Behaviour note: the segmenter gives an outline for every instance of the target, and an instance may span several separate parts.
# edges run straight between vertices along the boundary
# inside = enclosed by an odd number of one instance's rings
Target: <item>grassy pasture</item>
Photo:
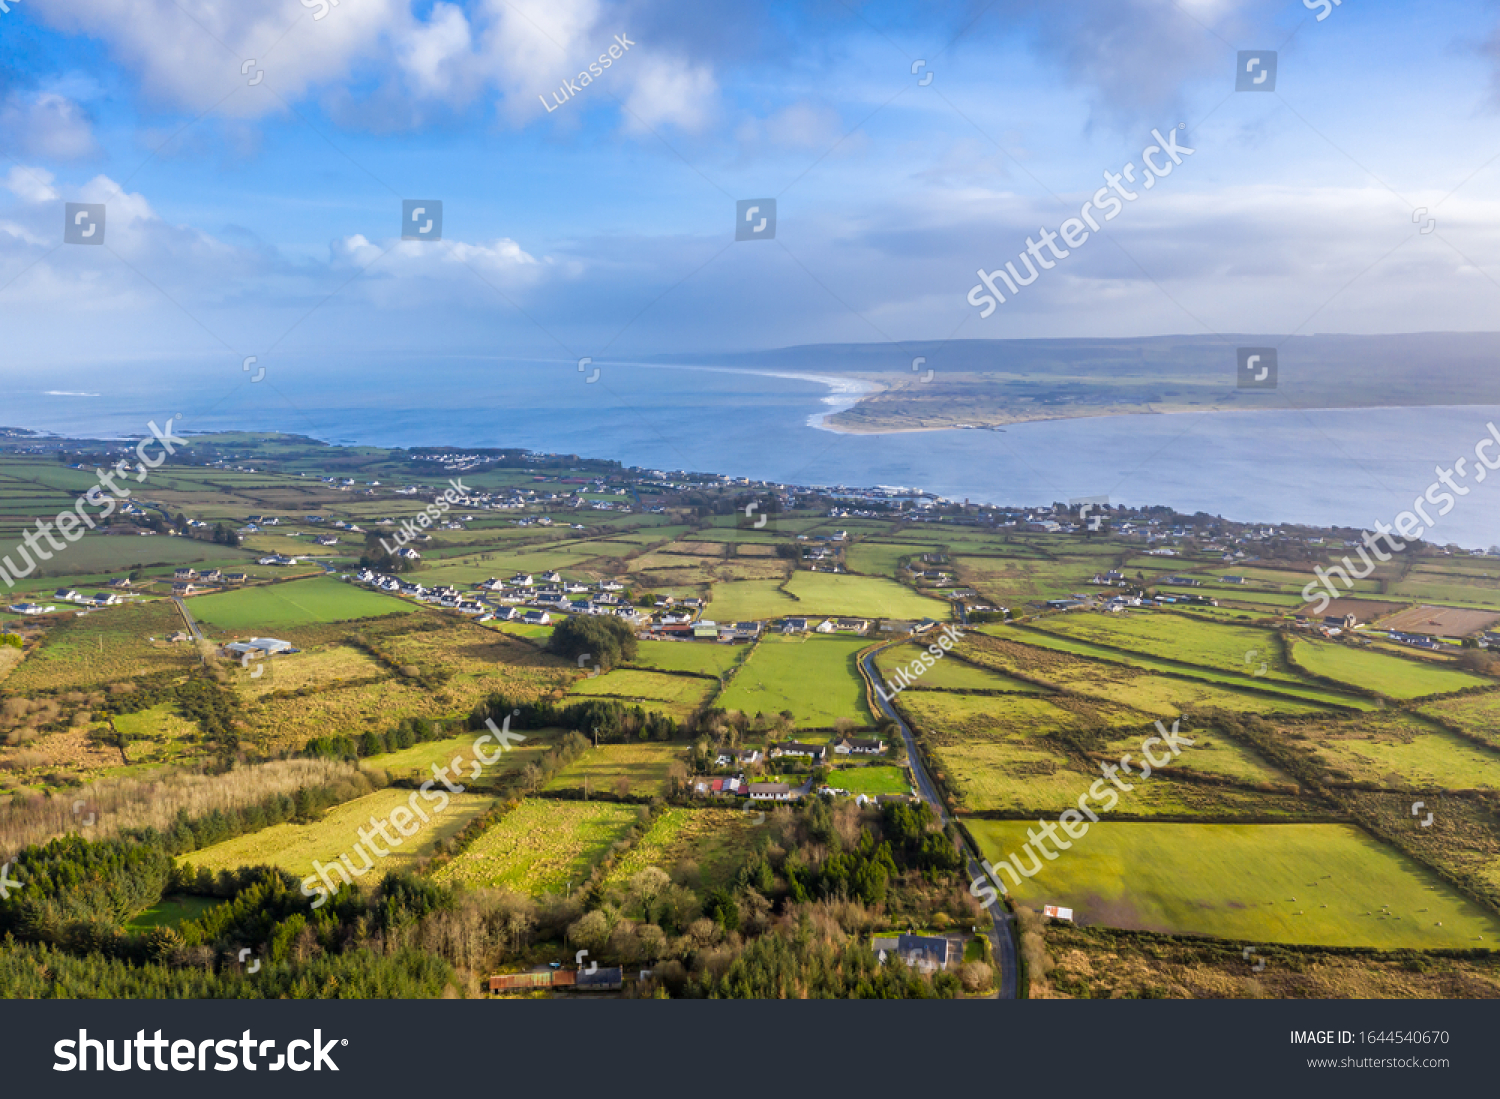
[[[1397,712],[1368,716],[1356,722],[1339,722],[1307,731],[1309,752],[1336,777],[1399,789],[1431,790],[1500,789],[1500,754],[1478,746],[1454,734]]]
[[[1044,689],[1032,684],[954,658],[950,655],[938,661],[915,679],[915,685],[923,689],[964,691],[995,690],[1035,693]],[[910,667],[920,654],[926,652],[926,644],[910,643],[881,650],[875,660],[876,669],[894,686],[899,686],[894,677],[897,670]]]
[[[829,775],[828,786],[846,790],[855,795],[909,794],[913,791],[907,771],[903,768],[892,766],[860,766],[838,768]]]
[[[898,704],[915,728],[924,751],[934,760],[937,777],[952,789],[962,809],[975,811],[1073,805],[1095,776],[1083,773],[1051,732],[1079,725],[1078,716],[1042,698],[970,696],[930,692],[903,692]]]
[[[484,778],[515,772],[550,750],[557,733],[553,730],[526,733],[523,741],[513,744],[491,765],[485,765],[474,757],[473,750],[476,739],[486,734],[484,730],[465,732],[457,736],[416,744],[409,748],[365,757],[359,764],[364,769],[384,769],[394,778],[406,778],[414,772],[423,772],[426,777],[432,777],[432,767],[448,768],[450,775],[461,776],[454,782],[473,780],[473,767],[478,764]],[[482,747],[486,754],[494,754],[496,746],[492,739]]]
[[[1457,698],[1435,700],[1425,703],[1419,708],[1419,712],[1452,724],[1470,734],[1483,738],[1496,747],[1500,747],[1500,691]]]
[[[1392,698],[1406,699],[1455,691],[1470,687],[1492,684],[1497,681],[1455,669],[1438,667],[1422,661],[1330,643],[1298,639],[1292,651],[1293,658],[1314,673],[1364,689],[1378,692]]]
[[[21,694],[41,690],[72,688],[109,683],[161,671],[187,671],[196,661],[196,653],[189,644],[169,644],[163,639],[184,625],[172,603],[160,601],[107,608],[80,618],[69,615],[47,631],[44,640],[6,680],[6,687]],[[153,636],[159,639],[155,644],[147,639]]]
[[[1017,609],[1028,602],[1065,597],[1073,593],[1087,591],[1086,583],[1094,574],[1111,566],[1103,560],[1086,560],[1058,561],[1020,557],[958,556],[951,559],[960,581],[972,586],[993,602]]]
[[[675,717],[684,718],[700,706],[717,687],[716,681],[695,677],[669,675],[627,668],[619,668],[593,678],[580,678],[573,683],[569,694],[577,696],[599,696],[616,698],[626,703],[638,703],[648,710],[655,709],[670,713]]]
[[[1018,630],[1004,635],[1034,649],[1049,649],[1097,661],[1128,663],[1127,674],[1130,670],[1179,677],[1180,689],[1198,696],[1204,691],[1224,697],[1224,689],[1243,687],[1271,693],[1270,699],[1231,692],[1231,696],[1241,700],[1230,707],[1259,712],[1275,711],[1300,712],[1319,704],[1365,709],[1374,708],[1374,701],[1355,695],[1344,695],[1329,688],[1298,685],[1253,675],[1253,668],[1243,674],[1192,666],[1166,658],[1124,653],[1041,630]],[[999,627],[980,627],[983,633],[999,632]]]
[[[790,709],[798,725],[804,728],[830,727],[839,717],[848,717],[863,725],[872,722],[856,662],[856,653],[869,643],[859,638],[814,635],[804,638],[773,635],[762,640],[716,703],[726,709],[771,715]]]
[[[150,908],[137,914],[124,924],[125,931],[139,933],[158,927],[176,927],[184,921],[196,919],[223,902],[215,898],[192,896],[168,896]]]
[[[730,884],[752,849],[757,835],[756,814],[732,809],[692,809],[670,808],[658,817],[636,846],[616,864],[606,880],[607,887],[625,887],[632,876],[648,866],[656,866],[670,873],[684,873],[691,887],[701,891]],[[688,869],[690,865],[697,868],[696,880]]]
[[[259,586],[193,598],[188,605],[195,618],[221,632],[264,636],[276,630],[289,631],[300,625],[376,617],[387,614],[409,612],[412,606],[397,599],[328,577],[317,577],[281,584]]]
[[[213,871],[258,865],[273,865],[301,877],[313,873],[313,860],[328,866],[346,852],[356,868],[363,868],[365,859],[353,851],[362,826],[370,833],[370,819],[383,820],[398,806],[407,805],[412,790],[390,788],[366,795],[330,809],[319,821],[311,824],[282,823],[180,857],[178,862]],[[431,854],[439,841],[450,837],[491,805],[493,799],[476,794],[449,794],[450,803],[434,816],[437,802],[417,800],[432,819],[407,839],[399,847],[389,848],[376,834],[376,843],[392,852],[386,858],[375,858],[373,869],[357,880],[370,883],[398,870],[409,870],[421,858]],[[337,883],[339,877],[330,870],[330,877]],[[391,825],[385,831],[396,834]]]
[[[656,796],[664,793],[669,769],[682,755],[682,746],[669,743],[646,742],[623,744],[603,744],[584,753],[551,780],[544,789],[551,792],[566,791],[615,793],[622,780],[628,785],[620,791],[638,796]]]
[[[1264,666],[1263,678],[1301,683],[1301,678],[1280,654],[1279,642],[1272,631],[1250,627],[1221,625],[1169,613],[1142,612],[1122,615],[1076,614],[1048,617],[1036,625],[1059,635],[1179,661],[1241,676],[1254,674]]]
[[[35,584],[27,589],[45,593],[60,586],[83,584],[124,575],[136,569],[168,568],[209,563],[234,571],[244,571],[253,561],[248,553],[203,541],[163,535],[138,536],[88,534],[41,564],[41,572],[32,574],[22,585]],[[0,540],[0,556],[9,556],[18,566],[24,562],[15,552],[16,541]],[[54,579],[43,581],[42,574]]]
[[[390,676],[389,670],[362,650],[350,646],[336,645],[319,647],[286,656],[277,656],[248,667],[240,666],[233,671],[236,685],[244,697],[258,699],[277,691],[296,690],[312,686],[333,686],[348,680]]]
[[[779,589],[779,580],[746,580],[714,584],[708,613],[717,621],[761,620],[790,615],[802,615],[808,613],[797,600]]]
[[[803,613],[860,617],[917,619],[929,617],[945,621],[951,614],[947,602],[920,595],[892,580],[852,575],[798,571],[789,582],[788,589],[800,602]]]
[[[1268,695],[1254,694],[1183,674],[1177,669],[1146,657],[1132,658],[1130,667],[1118,662],[1125,659],[1120,653],[1109,654],[1110,664],[1073,651],[1102,652],[1086,645],[1043,634],[1006,633],[1003,639],[972,632],[966,635],[964,654],[975,662],[998,670],[1036,679],[1048,685],[1135,708],[1141,712],[1170,719],[1186,709],[1213,706],[1253,713],[1313,713],[1323,709],[1315,702],[1280,694]],[[1157,668],[1180,674],[1158,674]],[[1010,638],[1025,638],[1025,645]]]
[[[196,757],[201,750],[202,732],[197,722],[180,716],[170,705],[164,704],[142,711],[114,716],[114,728],[131,739],[126,752],[132,764],[149,763],[184,762]],[[107,733],[107,729],[101,728],[101,734]]]
[[[713,675],[720,675],[734,665],[747,649],[742,645],[724,645],[707,642],[651,641],[639,641],[635,666],[662,671],[685,671]]]
[[[1433,565],[1423,562],[1414,567],[1408,575],[1393,586],[1391,594],[1401,598],[1424,602],[1451,603],[1466,606],[1500,610],[1500,578],[1492,561],[1481,563],[1480,568],[1488,567],[1488,571],[1472,571]]]
[[[1035,907],[1052,903],[1073,907],[1078,923],[1266,942],[1385,948],[1465,949],[1500,936],[1500,921],[1454,891],[1426,870],[1352,826],[1326,824],[1217,825],[1100,822],[1018,887],[1001,877],[1020,903]],[[988,858],[997,862],[1014,854],[1028,867],[1026,822],[971,821],[968,826]]]
[[[637,806],[595,802],[588,803],[545,799],[528,799],[473,843],[469,849],[439,870],[435,880],[481,887],[506,887],[533,894],[564,893],[570,884],[578,886],[616,840],[620,839],[639,815]]]
[[[849,547],[845,556],[847,567],[854,572],[873,576],[894,577],[899,566],[899,558],[916,556],[932,551],[930,546],[912,543],[903,544],[899,543],[861,542]]]

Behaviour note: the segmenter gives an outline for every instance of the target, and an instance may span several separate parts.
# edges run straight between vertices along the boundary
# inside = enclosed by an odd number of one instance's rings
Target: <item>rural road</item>
[[[1018,989],[1018,962],[1012,915],[999,901],[987,908],[993,923],[992,947],[999,970],[999,999],[1016,999]],[[912,774],[920,796],[931,804],[944,825],[951,821],[926,770],[912,732],[888,699],[877,692],[876,697],[881,710],[896,724],[905,743]],[[866,654],[860,661],[871,682],[878,684],[882,682],[874,666],[874,659],[883,649],[902,642],[892,642]],[[983,877],[984,873],[974,852],[966,851],[968,870],[971,880]]]
[[[185,602],[182,598],[174,596],[172,598],[184,620],[192,637],[197,641],[206,641],[207,639],[186,606]]]

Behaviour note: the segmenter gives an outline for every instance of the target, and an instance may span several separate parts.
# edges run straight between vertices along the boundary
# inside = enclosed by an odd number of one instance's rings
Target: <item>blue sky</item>
[[[1302,0],[1129,0],[756,4],[698,0],[423,0],[14,0],[0,19],[0,379],[53,371],[62,386],[122,366],[167,370],[282,355],[353,365],[475,353],[564,360],[854,341],[1218,332],[1371,332],[1492,329],[1500,296],[1500,6],[1474,0],[1431,6],[1346,0],[1319,22]],[[1055,229],[1162,129],[1196,151],[1092,240],[983,320],[965,298],[977,272],[1015,259],[1041,227]],[[64,202],[106,203],[106,248],[61,244]],[[777,240],[733,243],[735,200],[777,197]],[[402,198],[442,200],[443,243],[399,241]],[[1234,93],[1237,49],[1279,51],[1275,93]],[[540,102],[606,50],[619,34],[634,43],[605,73],[551,113]]]

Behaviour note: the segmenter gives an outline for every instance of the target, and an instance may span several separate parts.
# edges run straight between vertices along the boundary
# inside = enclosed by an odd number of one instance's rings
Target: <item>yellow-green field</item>
[[[875,666],[892,687],[901,687],[901,682],[896,679],[896,671],[906,669],[912,685],[922,689],[968,691],[991,690],[1035,693],[1045,689],[1037,686],[964,661],[950,655],[938,660],[919,675],[915,674],[921,666],[912,667],[914,661],[927,650],[927,643],[915,642],[882,649],[875,659]]]
[[[1037,874],[1012,887],[1008,873],[1000,876],[1019,902],[1036,908],[1052,903],[1074,908],[1076,922],[1155,931],[1210,935],[1251,941],[1386,948],[1467,949],[1498,940],[1500,921],[1451,889],[1427,871],[1352,826],[1325,824],[1217,825],[1100,822],[1049,862]],[[1032,861],[1022,849],[1035,822],[971,821],[968,827],[992,862],[1016,854],[1027,869]]]
[[[189,610],[207,629],[236,634],[273,635],[275,631],[293,631],[299,626],[363,618],[411,611],[411,605],[398,599],[329,577],[316,577],[282,584],[254,586],[234,591],[195,597],[188,601]]]
[[[658,641],[646,640],[638,642],[638,653],[632,665],[652,670],[693,672],[711,675],[719,675],[734,665],[746,651],[747,645],[723,645],[713,642]]]
[[[346,853],[356,869],[364,869],[365,859],[354,851],[362,826],[383,849],[387,844],[371,828],[372,821],[387,820],[393,808],[407,806],[412,790],[387,788],[332,808],[314,824],[282,823],[182,856],[177,862],[215,871],[258,865],[276,866],[300,877],[313,873],[313,860],[327,866]],[[464,793],[449,795],[450,803],[434,817],[435,802],[418,800],[432,819],[411,837],[406,838],[384,858],[374,858],[374,867],[359,880],[368,883],[397,871],[410,869],[417,860],[431,854],[440,840],[451,837],[493,804],[493,798]],[[401,838],[394,828],[388,825],[386,832]]]
[[[1500,789],[1500,753],[1477,745],[1457,735],[1396,713],[1309,730],[1312,755],[1336,777],[1398,789]]]
[[[715,703],[725,709],[774,715],[789,709],[800,727],[830,728],[837,718],[847,717],[863,725],[872,722],[857,668],[856,653],[870,643],[861,638],[817,635],[807,637],[774,635],[763,639]]]
[[[524,740],[511,742],[509,748],[492,764],[486,765],[474,757],[474,745],[477,738],[487,734],[482,728],[479,732],[469,731],[454,737],[420,743],[406,749],[369,756],[361,761],[361,767],[368,769],[384,769],[394,778],[405,778],[420,772],[432,778],[431,767],[448,768],[450,774],[472,779],[474,775],[473,768],[477,763],[484,778],[519,770],[551,749],[560,734],[556,729],[523,734]],[[482,747],[486,755],[493,754],[497,749],[493,739]]]
[[[657,818],[640,842],[611,870],[606,883],[610,886],[624,886],[635,873],[648,866],[656,866],[670,873],[683,873],[685,877],[693,877],[687,870],[696,866],[697,889],[710,889],[727,884],[739,870],[756,839],[758,814],[730,809],[685,809],[671,808]]]
[[[1346,645],[1298,639],[1292,651],[1293,659],[1313,673],[1393,698],[1406,699],[1455,691],[1488,684],[1492,685],[1497,681],[1461,671],[1432,665],[1423,661],[1354,648]]]
[[[946,621],[951,615],[951,608],[946,601],[921,595],[892,580],[854,575],[797,571],[786,587],[798,600],[798,614],[833,615],[873,618],[919,619],[929,617]]]
[[[1236,674],[1298,682],[1301,678],[1282,656],[1274,633],[1267,630],[1192,619],[1180,614],[1159,612],[1138,612],[1122,615],[1081,614],[1049,617],[1041,623],[1045,629],[1066,636]]]
[[[612,697],[626,703],[638,703],[648,710],[663,710],[682,720],[701,705],[717,687],[717,681],[704,678],[663,674],[621,667],[599,676],[579,678],[569,692],[574,695]]]
[[[669,743],[639,742],[622,744],[604,744],[586,751],[555,776],[545,788],[549,791],[582,791],[586,788],[593,793],[615,793],[654,797],[664,793],[668,772],[673,762],[680,760],[684,752],[683,746]]]
[[[622,837],[639,815],[637,806],[608,803],[528,799],[438,872],[435,879],[480,887],[506,887],[530,893],[562,893],[584,881],[611,844]]]

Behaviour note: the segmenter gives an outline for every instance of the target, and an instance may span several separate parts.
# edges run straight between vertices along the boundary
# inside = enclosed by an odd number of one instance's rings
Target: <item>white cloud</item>
[[[626,99],[626,130],[656,129],[669,123],[693,132],[702,130],[713,118],[716,112],[717,84],[709,67],[681,60],[647,55],[637,60],[631,71],[635,81]]]
[[[612,42],[623,6],[607,8],[601,0],[477,0],[466,8],[441,0],[421,17],[414,13],[418,0],[359,0],[330,8],[321,20],[298,0],[180,0],[53,0],[37,9],[37,17],[64,31],[103,39],[120,62],[137,73],[144,93],[173,107],[198,112],[213,106],[224,116],[248,118],[284,112],[284,102],[327,91],[344,117],[356,117],[348,106],[350,96],[368,97],[384,123],[411,124],[427,116],[421,104],[465,105],[491,91],[498,94],[500,111],[518,125],[545,113],[536,96],[582,70]],[[717,85],[708,65],[635,53],[617,62],[621,93],[633,83],[632,108],[652,127],[666,122],[697,130],[711,117]],[[75,133],[63,129],[55,140],[82,143]],[[265,72],[257,85],[248,83],[258,70]],[[242,64],[254,60],[249,73],[241,74]]]
[[[415,90],[424,95],[443,98],[472,87],[469,60],[474,49],[470,25],[462,10],[454,5],[440,2],[434,5],[428,24],[418,24],[397,50],[401,64]]]
[[[25,203],[37,203],[53,201],[60,197],[58,193],[52,186],[55,177],[52,173],[40,167],[16,165],[10,169],[3,185]]]
[[[0,107],[0,141],[24,155],[44,157],[50,160],[73,160],[92,155],[97,151],[90,122],[79,105],[71,99],[53,92],[27,94],[11,93]]]

